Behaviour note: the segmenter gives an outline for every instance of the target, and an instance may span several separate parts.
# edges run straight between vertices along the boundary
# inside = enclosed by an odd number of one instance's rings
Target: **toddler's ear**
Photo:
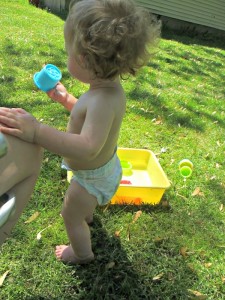
[[[81,54],[78,56],[78,58],[80,63],[82,67],[84,67],[86,62],[86,60],[85,55]]]
[[[84,63],[85,61],[85,55],[82,54],[78,56],[81,63]]]

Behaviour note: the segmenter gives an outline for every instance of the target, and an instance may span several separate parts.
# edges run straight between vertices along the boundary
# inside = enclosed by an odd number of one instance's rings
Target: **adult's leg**
[[[42,158],[42,148],[34,144],[27,143],[19,139],[12,136],[5,135],[6,140],[8,145],[8,151],[6,155],[0,159],[0,196],[6,193],[8,194],[15,195],[16,199],[15,212],[9,219],[0,229],[0,246],[10,234],[13,227],[16,223],[24,209],[34,189],[35,184],[40,171],[41,164]]]
[[[71,245],[67,246],[65,245],[61,245],[56,247],[56,257],[61,260],[65,262],[76,263],[86,263],[94,259],[94,255],[92,251],[91,238],[90,234],[90,230],[86,220],[92,215],[97,205],[97,201],[95,197],[91,195],[81,186],[77,182],[72,180],[70,185],[65,196],[62,214],[70,242]]]

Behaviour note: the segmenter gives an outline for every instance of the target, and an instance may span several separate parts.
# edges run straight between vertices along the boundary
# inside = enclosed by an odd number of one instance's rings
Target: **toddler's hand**
[[[67,96],[68,94],[66,89],[62,83],[60,82],[59,82],[54,89],[51,90],[47,92],[47,95],[53,100],[62,104],[67,100]]]
[[[40,126],[40,123],[30,114],[24,110],[20,108],[0,108],[0,131],[6,134],[12,135],[17,137],[25,141],[33,143],[35,142],[35,136]]]

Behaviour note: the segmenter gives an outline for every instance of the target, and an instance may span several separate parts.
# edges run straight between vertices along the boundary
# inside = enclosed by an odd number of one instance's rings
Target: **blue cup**
[[[33,79],[36,86],[41,90],[45,92],[46,92],[54,88],[61,79],[62,77],[61,71],[54,65],[50,64],[48,64],[44,66],[44,68],[39,72],[35,73]]]

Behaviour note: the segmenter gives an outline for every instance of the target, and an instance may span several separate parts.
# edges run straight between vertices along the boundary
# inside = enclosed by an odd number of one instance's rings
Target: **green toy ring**
[[[188,159],[184,159],[180,161],[179,166],[179,170],[182,177],[187,178],[191,176],[192,174],[193,167],[193,163],[189,160]]]

